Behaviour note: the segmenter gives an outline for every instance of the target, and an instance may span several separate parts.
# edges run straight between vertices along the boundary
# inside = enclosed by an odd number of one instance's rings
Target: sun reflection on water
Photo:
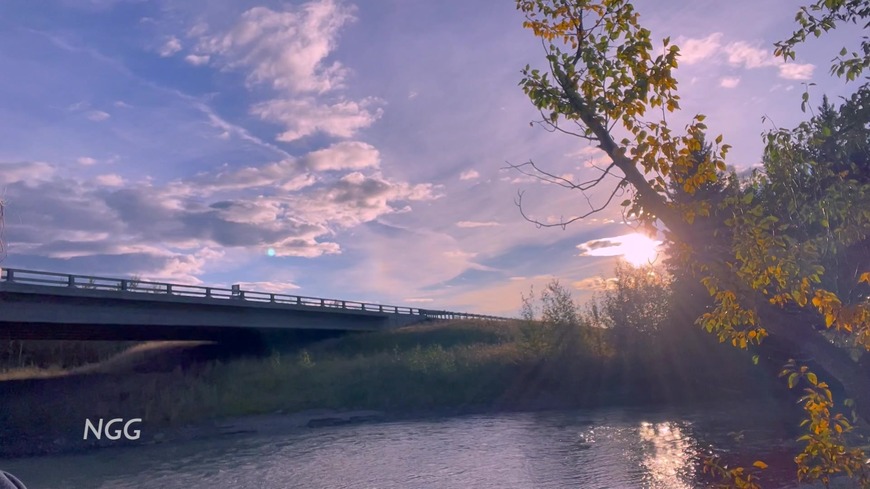
[[[641,422],[638,432],[645,449],[642,462],[647,472],[647,487],[653,488],[684,489],[692,489],[693,461],[698,453],[697,449],[692,438],[686,434],[678,424],[671,422],[652,423]]]

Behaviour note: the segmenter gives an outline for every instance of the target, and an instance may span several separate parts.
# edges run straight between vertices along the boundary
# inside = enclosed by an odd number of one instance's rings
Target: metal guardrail
[[[2,268],[0,272],[0,282],[51,287],[64,287],[88,290],[116,291],[133,294],[162,294],[187,297],[214,299],[242,300],[255,302],[314,307],[329,309],[337,309],[408,315],[418,315],[433,319],[477,319],[499,321],[511,320],[512,318],[446,311],[333,299],[244,290],[235,285],[230,288],[211,287],[93,276],[65,274],[61,273],[18,269]]]

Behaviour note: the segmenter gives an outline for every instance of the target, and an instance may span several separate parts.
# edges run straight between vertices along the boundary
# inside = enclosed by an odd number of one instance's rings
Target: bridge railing
[[[64,287],[85,290],[112,291],[140,294],[162,294],[187,297],[214,299],[242,300],[255,302],[338,309],[408,315],[419,315],[434,319],[477,319],[503,321],[511,318],[456,312],[435,310],[334,299],[245,290],[236,285],[226,288],[115,278],[18,269],[2,268],[0,272],[0,282],[51,287]]]

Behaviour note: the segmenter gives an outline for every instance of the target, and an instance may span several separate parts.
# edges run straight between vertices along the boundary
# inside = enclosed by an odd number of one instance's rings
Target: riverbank
[[[770,396],[775,383],[760,373],[744,353],[720,346],[709,335],[694,332],[629,351],[615,352],[604,332],[580,327],[546,330],[545,342],[537,335],[532,342],[525,325],[460,321],[412,327],[386,332],[351,335],[264,357],[198,363],[161,372],[126,368],[118,358],[107,362],[113,369],[91,367],[86,373],[0,382],[0,458],[80,451],[100,446],[157,442],[222,433],[218,427],[253,416],[277,416],[290,426],[368,419],[392,419],[436,413],[463,413],[698,402],[739,397]],[[86,420],[140,418],[141,439],[123,442],[82,440]]]

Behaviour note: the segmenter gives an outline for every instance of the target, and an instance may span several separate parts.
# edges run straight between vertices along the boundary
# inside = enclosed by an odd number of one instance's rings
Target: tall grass
[[[739,376],[743,359],[716,356],[702,350],[683,356],[689,363],[647,354],[630,359],[612,348],[605,330],[579,325],[548,325],[541,323],[493,323],[459,321],[330,339],[295,351],[276,352],[264,357],[210,362],[193,369],[119,375],[72,376],[38,382],[56,382],[29,394],[4,397],[0,422],[21,432],[34,429],[62,431],[79,430],[84,417],[142,417],[150,428],[241,415],[325,409],[374,409],[404,413],[424,410],[507,409],[578,406],[685,399],[715,395],[717,390],[704,387],[705,375],[719,368]],[[537,348],[529,343],[529,328],[540,327],[550,348]]]

